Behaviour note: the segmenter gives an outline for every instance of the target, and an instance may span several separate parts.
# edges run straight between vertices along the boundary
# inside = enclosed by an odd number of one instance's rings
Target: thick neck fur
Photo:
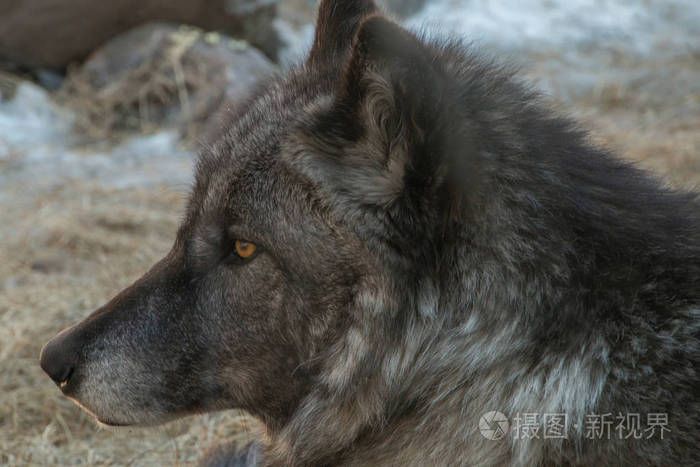
[[[612,455],[605,450],[586,452],[583,429],[585,414],[605,412],[610,405],[617,408],[624,398],[611,401],[602,395],[614,374],[628,369],[614,367],[627,346],[610,335],[625,328],[630,317],[647,311],[653,304],[637,303],[638,297],[614,284],[609,289],[598,285],[597,274],[606,274],[614,281],[617,270],[596,270],[597,252],[576,250],[576,243],[592,239],[565,236],[558,245],[551,237],[534,243],[531,235],[542,234],[541,226],[530,232],[515,231],[495,221],[492,227],[500,232],[484,232],[480,245],[474,233],[446,254],[439,281],[418,276],[407,294],[407,282],[392,283],[385,277],[371,278],[355,298],[354,322],[330,354],[315,390],[310,393],[285,428],[274,435],[269,464],[310,465],[447,465],[477,465],[539,465],[544,462],[582,464]],[[570,424],[569,440],[506,440],[498,443],[482,437],[478,429],[479,417],[492,409],[510,415],[528,413],[566,413]],[[629,267],[638,267],[657,255],[651,251],[648,257],[631,260]],[[571,293],[585,294],[586,309],[580,309],[581,299],[573,300]],[[573,272],[588,269],[572,267],[576,260],[590,266],[589,273]],[[677,337],[679,343],[699,330],[689,329]],[[624,239],[599,238],[600,242],[624,243]],[[682,309],[671,314],[683,320]],[[608,314],[608,321],[597,321],[597,317]],[[649,287],[661,282],[648,278]]]
[[[636,394],[651,390],[635,369],[640,360],[661,378],[672,376],[663,369],[671,355],[636,348],[658,345],[657,333],[666,333],[679,347],[698,338],[700,259],[698,205],[693,195],[670,191],[637,169],[587,144],[585,136],[567,120],[552,116],[506,72],[482,64],[451,45],[433,47],[459,86],[460,123],[478,139],[480,191],[470,193],[469,217],[450,224],[445,248],[408,259],[390,248],[377,248],[378,261],[393,269],[385,275],[367,277],[358,285],[347,330],[326,355],[315,385],[285,427],[272,434],[267,460],[270,465],[496,465],[587,464],[623,455],[634,460],[637,447],[625,441],[595,444],[583,440],[585,414],[626,409],[632,413],[649,407],[620,387],[626,385]],[[486,440],[478,431],[479,416],[493,409],[511,416],[526,413],[567,413],[569,440]],[[658,445],[659,463],[678,456],[669,448]],[[651,409],[668,410],[673,400],[659,400]],[[675,302],[660,302],[658,297],[675,290]],[[638,329],[640,317],[649,318],[651,329]],[[699,356],[697,350],[685,357],[690,368]],[[412,262],[416,259],[433,258],[431,264]],[[681,432],[692,419],[674,426]]]

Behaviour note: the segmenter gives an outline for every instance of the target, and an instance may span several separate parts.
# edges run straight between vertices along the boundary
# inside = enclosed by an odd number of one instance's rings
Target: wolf
[[[554,111],[509,68],[485,59],[457,38],[430,38],[404,29],[383,15],[371,0],[324,0],[320,5],[314,42],[307,60],[283,77],[275,78],[237,109],[225,134],[201,154],[188,206],[171,251],[140,279],[80,323],[58,334],[42,349],[41,365],[63,392],[105,425],[153,425],[194,413],[239,408],[260,419],[266,430],[248,459],[265,466],[380,465],[700,465],[700,203],[696,193],[668,188],[648,173],[594,145],[575,123]]]

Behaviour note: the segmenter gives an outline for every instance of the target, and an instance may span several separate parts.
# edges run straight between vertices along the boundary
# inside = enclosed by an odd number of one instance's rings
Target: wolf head
[[[284,423],[314,386],[328,359],[342,351],[341,337],[360,322],[358,302],[376,300],[377,310],[390,304],[381,302],[384,287],[401,287],[385,280],[401,272],[408,281],[421,281],[413,266],[435,267],[441,240],[461,201],[455,197],[448,167],[441,160],[442,154],[462,144],[469,136],[452,132],[446,71],[432,61],[428,50],[415,36],[379,15],[372,1],[326,1],[321,4],[315,42],[307,62],[286,78],[270,84],[238,112],[227,135],[201,156],[186,216],[171,252],[135,283],[83,321],[59,334],[44,347],[40,364],[64,392],[106,425],[154,424],[189,413],[237,407],[247,409],[275,427]],[[363,335],[357,331],[353,355],[360,360]],[[354,375],[338,373],[339,380]]]
[[[551,154],[564,154],[579,136],[560,120],[545,118],[507,71],[487,65],[467,54],[460,43],[431,44],[382,16],[370,0],[321,2],[315,40],[306,63],[270,84],[237,110],[227,133],[200,157],[186,214],[171,252],[140,279],[86,319],[57,335],[42,350],[41,365],[65,394],[107,425],[148,425],[193,413],[232,408],[244,408],[262,419],[271,431],[283,434],[316,426],[343,436],[314,441],[336,451],[366,426],[416,402],[407,391],[419,394],[436,383],[425,374],[455,375],[454,369],[440,369],[442,351],[428,352],[444,328],[464,319],[462,333],[478,329],[476,318],[450,314],[458,309],[480,309],[480,322],[498,321],[513,304],[529,300],[542,307],[542,297],[558,295],[537,282],[540,273],[564,280],[569,245],[546,236],[549,211],[539,209],[539,199],[556,199],[558,183],[545,156],[521,157],[547,147]],[[555,187],[554,192],[535,195],[519,190],[527,173],[529,187]],[[530,148],[520,136],[524,131],[538,134]],[[485,356],[496,342],[482,331]],[[518,322],[508,321],[503,329],[515,330]],[[507,274],[524,264],[525,273]],[[314,457],[308,442],[303,452]]]

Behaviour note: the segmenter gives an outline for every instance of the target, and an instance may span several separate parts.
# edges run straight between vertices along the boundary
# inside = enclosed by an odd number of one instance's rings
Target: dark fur
[[[269,432],[262,463],[269,465],[597,465],[692,465],[700,462],[700,212],[697,195],[666,188],[650,175],[592,145],[574,123],[553,113],[506,69],[483,61],[457,41],[436,42],[419,38],[380,16],[371,1],[322,1],[315,44],[308,62],[266,89],[239,110],[229,132],[201,157],[189,207],[172,252],[143,278],[81,324],[57,336],[43,352],[42,363],[67,393],[108,424],[149,424],[204,410],[244,408],[263,420]],[[489,409],[514,414],[566,412],[569,418],[568,440],[485,440],[478,432],[478,418]],[[585,414],[667,412],[669,433],[649,439],[586,440],[583,431]],[[236,260],[231,248],[236,237],[256,242],[262,251],[250,262]]]

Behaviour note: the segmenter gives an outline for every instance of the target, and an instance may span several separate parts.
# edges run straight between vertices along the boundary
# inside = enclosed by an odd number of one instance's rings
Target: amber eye
[[[236,253],[240,258],[247,259],[251,258],[255,253],[257,249],[256,245],[254,243],[242,240],[235,240],[235,249]]]

